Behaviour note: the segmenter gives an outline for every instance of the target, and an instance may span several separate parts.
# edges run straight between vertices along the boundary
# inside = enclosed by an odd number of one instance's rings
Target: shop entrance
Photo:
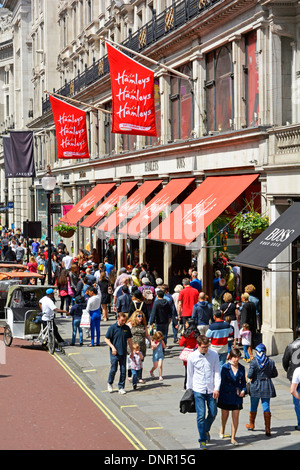
[[[149,263],[150,268],[150,272],[151,271],[155,269],[157,272],[159,277],[163,279],[164,269],[164,244],[161,242],[147,239],[146,242],[146,258],[147,256],[146,262]]]

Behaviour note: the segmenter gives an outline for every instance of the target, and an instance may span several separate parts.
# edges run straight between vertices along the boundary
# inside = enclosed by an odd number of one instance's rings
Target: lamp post
[[[47,230],[48,252],[48,284],[51,285],[52,281],[51,256],[52,249],[51,234],[51,196],[56,185],[56,179],[51,173],[51,169],[49,164],[48,166],[46,175],[42,179],[42,186],[44,190],[47,197]]]

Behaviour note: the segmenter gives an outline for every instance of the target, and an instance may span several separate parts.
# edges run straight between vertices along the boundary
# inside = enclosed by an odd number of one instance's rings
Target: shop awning
[[[194,181],[194,178],[181,178],[171,180],[145,207],[122,228],[120,229],[120,233],[136,236],[146,227],[150,224],[153,219],[163,210],[174,201],[177,196],[185,189],[187,188],[190,183]]]
[[[93,211],[80,225],[84,227],[92,228],[103,218],[108,211],[121,202],[124,197],[137,185],[137,180],[132,182],[125,182],[120,184],[109,197]]]
[[[250,175],[239,175],[227,176],[207,177],[197,188],[193,193],[184,200],[182,204],[175,209],[167,218],[148,235],[149,239],[157,240],[186,246],[192,243],[227,207],[253,182],[258,178],[258,174],[252,174]]]
[[[282,215],[265,230],[242,252],[233,260],[233,264],[262,270],[267,268],[274,258],[275,258],[300,235],[300,202],[294,202]]]
[[[76,204],[67,214],[63,216],[60,220],[67,223],[76,224],[87,212],[107,194],[115,185],[115,183],[102,183],[97,185]]]
[[[162,180],[150,180],[144,182],[128,199],[125,203],[124,203],[103,222],[97,228],[102,231],[109,232],[113,232],[126,217],[136,209],[157,187],[161,184]]]

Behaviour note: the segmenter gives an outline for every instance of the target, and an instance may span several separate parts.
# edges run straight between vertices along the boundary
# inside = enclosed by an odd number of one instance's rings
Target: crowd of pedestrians
[[[116,272],[114,247],[108,246],[104,259],[100,260],[96,251],[79,250],[76,255],[69,253],[63,240],[51,248],[51,257],[45,243],[38,239],[24,240],[21,231],[1,231],[1,260],[26,264],[28,272],[39,272],[43,277],[40,282],[47,283],[48,263],[51,262],[52,282],[60,308],[56,311],[72,318],[72,345],[76,344],[77,333],[79,337],[79,345],[83,347],[85,334],[90,347],[100,347],[101,321],[113,320],[105,335],[105,342],[110,352],[110,370],[107,382],[108,391],[113,393],[113,384],[119,367],[118,392],[125,395],[125,382],[127,376],[134,390],[145,381],[144,362],[147,350],[151,351],[153,365],[148,373],[151,378],[158,372],[158,380],[163,380],[163,363],[171,329],[173,342],[183,347],[180,356],[184,369],[184,389],[193,391],[199,436],[200,449],[205,449],[210,437],[210,427],[221,409],[220,439],[224,438],[226,425],[231,411],[231,445],[238,445],[237,434],[240,412],[243,408],[243,398],[250,393],[250,407],[249,422],[246,427],[250,431],[255,429],[255,421],[260,401],[264,417],[266,437],[271,435],[271,417],[270,400],[277,396],[272,380],[278,373],[274,363],[268,355],[264,344],[255,340],[261,329],[261,305],[255,294],[255,285],[249,284],[242,290],[238,266],[231,267],[223,253],[214,262],[214,274],[211,298],[205,293],[195,268],[175,271],[167,286],[156,271],[150,271],[148,263],[123,267]],[[288,346],[283,358],[283,365],[291,384],[291,390],[297,421],[296,429],[300,431],[300,331],[299,338]],[[248,370],[240,363],[241,359],[250,364]]]

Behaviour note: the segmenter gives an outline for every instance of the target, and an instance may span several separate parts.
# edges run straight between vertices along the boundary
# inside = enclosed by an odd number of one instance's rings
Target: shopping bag
[[[179,360],[180,359],[185,362],[187,362],[188,357],[190,353],[194,351],[194,349],[188,348],[184,348],[181,352],[179,356]]]
[[[196,412],[195,405],[194,394],[192,389],[187,389],[184,394],[180,401],[180,412],[184,414],[188,412],[189,413],[191,413]]]
[[[90,328],[90,316],[88,311],[83,309],[80,323],[80,327],[83,328]]]

